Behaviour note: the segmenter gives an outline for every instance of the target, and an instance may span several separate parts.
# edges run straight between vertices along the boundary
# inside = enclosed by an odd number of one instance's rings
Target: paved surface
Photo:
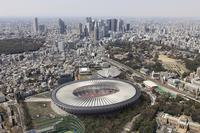
[[[146,93],[150,96],[151,102],[151,106],[155,105],[156,97],[157,99],[156,95],[152,94],[154,93],[148,92],[146,90]]]
[[[39,98],[31,97],[26,99],[25,98],[24,102],[51,102],[51,99],[49,98]]]
[[[55,113],[60,114],[58,115],[65,116],[70,114],[65,111],[61,109],[54,104],[53,105],[53,101],[52,103],[50,98],[42,98],[30,97],[24,100],[26,101],[23,102],[51,102],[51,107]]]
[[[144,77],[144,75],[138,72],[130,67],[123,64],[119,62],[109,58],[104,57],[103,59],[108,62],[117,67],[121,70],[124,71],[131,71],[135,76],[140,77]]]

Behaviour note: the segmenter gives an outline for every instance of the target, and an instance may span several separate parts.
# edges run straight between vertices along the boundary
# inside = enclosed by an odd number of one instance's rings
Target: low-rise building
[[[170,115],[166,113],[162,113],[164,112],[160,113],[159,112],[158,117],[159,123],[162,125],[166,125],[173,126],[176,130],[176,132],[181,133],[187,133],[185,132],[190,131],[196,133],[200,133],[200,124],[196,122],[193,122],[190,116],[182,115],[179,117],[175,117]]]
[[[90,74],[91,72],[90,68],[88,67],[80,67],[79,70],[79,74],[83,74],[82,75],[86,74]]]
[[[152,74],[152,78],[158,80],[160,79],[160,73],[156,72],[153,71]]]
[[[6,97],[5,96],[1,91],[0,94],[0,103],[1,103],[6,101]]]
[[[169,85],[175,88],[179,86],[177,85],[181,82],[180,81],[179,79],[174,79],[170,78],[170,80],[169,78],[167,82],[168,84]]]
[[[140,73],[145,74],[143,75],[148,75],[149,73],[149,69],[145,68],[141,68],[140,71]]]
[[[190,83],[186,83],[185,85],[185,89],[191,93],[195,95],[198,95],[200,92],[200,86],[198,86],[194,84]]]
[[[155,83],[149,80],[144,81],[143,83],[147,89],[153,89],[159,86]]]

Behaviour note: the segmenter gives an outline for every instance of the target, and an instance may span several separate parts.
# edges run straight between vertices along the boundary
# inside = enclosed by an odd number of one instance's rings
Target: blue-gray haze
[[[200,0],[0,0],[0,16],[57,16],[135,16],[133,17],[139,16],[150,17],[154,16],[159,17],[159,16],[170,17],[200,17]]]

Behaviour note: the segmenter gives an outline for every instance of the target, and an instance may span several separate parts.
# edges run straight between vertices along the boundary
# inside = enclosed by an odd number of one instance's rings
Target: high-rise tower
[[[116,32],[117,30],[117,19],[112,19],[111,22],[111,31]]]
[[[38,18],[36,16],[33,20],[33,31],[34,33],[38,33]]]
[[[121,18],[118,23],[118,30],[119,32],[123,32],[123,27],[124,29],[123,25],[124,27],[124,22]]]
[[[83,29],[83,24],[81,23],[79,23],[79,31],[80,39],[83,38],[84,35],[83,32],[84,34]]]
[[[59,31],[60,34],[64,34],[66,32],[65,27],[66,27],[64,21],[62,19],[58,19]]]
[[[94,28],[94,40],[97,41],[99,40],[99,26],[97,22],[96,21]]]

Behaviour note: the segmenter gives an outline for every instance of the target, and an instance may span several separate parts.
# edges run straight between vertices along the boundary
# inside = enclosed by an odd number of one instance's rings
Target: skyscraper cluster
[[[34,34],[43,33],[44,33],[46,29],[45,30],[45,25],[39,25],[38,20],[38,19],[36,16],[33,20],[33,26],[32,24],[33,32]]]
[[[99,20],[97,21],[92,19],[91,17],[87,17],[86,19],[86,23],[85,27],[81,22],[79,25],[79,30],[80,38],[88,37],[92,38],[96,41],[97,41],[105,37],[110,37],[110,34],[114,32],[125,32],[130,30],[130,24],[128,24],[124,25],[124,21],[122,19],[118,19],[120,20],[113,18],[115,19]]]

